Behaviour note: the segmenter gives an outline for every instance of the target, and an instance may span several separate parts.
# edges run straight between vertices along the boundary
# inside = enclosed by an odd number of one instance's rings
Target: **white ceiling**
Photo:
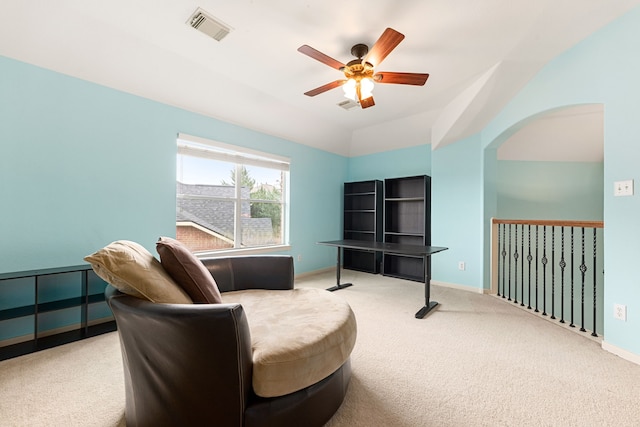
[[[582,162],[604,162],[604,108],[602,104],[587,104],[578,106],[569,107],[546,114],[528,124],[519,130],[500,146],[497,151],[498,160],[549,161]]]
[[[545,63],[621,14],[640,4],[640,0],[540,0],[533,2],[506,0],[354,0],[350,1],[250,0],[112,0],[108,1],[88,0],[0,0],[0,54],[42,67],[345,156],[356,156],[428,143],[437,148],[481,130],[506,103]],[[302,93],[342,77],[341,73],[296,51],[304,43],[344,63],[352,59],[350,47],[357,43],[373,44],[386,27],[391,27],[407,36],[376,70],[381,71],[424,72],[431,74],[424,87],[378,84],[374,90],[375,106],[364,110],[356,108],[347,111],[335,105],[343,100],[341,88],[310,98]],[[232,32],[219,43],[185,24],[198,6],[233,28]]]

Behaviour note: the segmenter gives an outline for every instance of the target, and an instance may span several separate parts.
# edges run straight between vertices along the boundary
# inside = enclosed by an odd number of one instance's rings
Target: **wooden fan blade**
[[[296,50],[310,57],[331,67],[339,70],[345,66],[344,64],[330,57],[307,45],[303,45]]]
[[[306,95],[312,97],[330,90],[343,85],[346,81],[347,80],[336,80],[336,81],[329,83],[304,93]]]
[[[373,46],[364,59],[364,62],[368,62],[374,66],[378,66],[399,43],[404,39],[404,35],[391,28],[387,28]]]
[[[363,109],[371,107],[375,105],[375,103],[372,95],[370,97],[363,99],[360,100],[360,104],[362,108]]]
[[[388,72],[380,72],[373,75],[373,80],[377,83],[393,84],[397,84],[416,85],[421,86],[425,84],[430,74],[418,73]]]

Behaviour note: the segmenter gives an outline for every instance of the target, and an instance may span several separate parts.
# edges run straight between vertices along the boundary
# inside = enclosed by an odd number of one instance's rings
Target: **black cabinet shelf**
[[[385,198],[384,201],[388,203],[391,202],[420,202],[424,201],[424,197],[394,197],[390,198]]]
[[[430,176],[420,176],[386,179],[384,183],[384,242],[427,246],[431,245],[430,214]],[[398,254],[384,253],[382,264],[382,273],[388,276],[423,282],[425,281],[425,262],[425,258]]]
[[[353,192],[345,193],[346,196],[359,196],[370,195],[374,195],[377,193],[374,191],[370,191],[372,192]],[[349,184],[354,184],[352,183],[346,183]]]
[[[117,329],[105,301],[104,290],[106,283],[99,278],[87,264],[68,267],[44,269],[0,274],[0,349],[0,360],[10,358]]]
[[[369,180],[371,181],[349,182],[344,184],[343,235],[344,239],[382,242],[382,199],[383,183],[379,180]],[[343,249],[343,257],[342,262],[343,268],[377,274],[380,270],[381,256],[380,252],[365,251],[350,249]]]
[[[35,314],[35,305],[28,306],[24,306],[12,308],[10,309],[0,310],[0,321],[17,318],[31,316]]]

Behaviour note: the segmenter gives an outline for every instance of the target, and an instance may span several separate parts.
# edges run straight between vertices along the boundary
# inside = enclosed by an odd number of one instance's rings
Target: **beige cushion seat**
[[[241,303],[246,313],[250,330],[253,353],[253,387],[256,394],[263,397],[282,396],[302,389],[324,379],[339,368],[348,359],[355,344],[357,327],[355,317],[349,305],[343,299],[325,290],[306,288],[276,291],[264,290],[245,290],[222,293],[222,303]]]

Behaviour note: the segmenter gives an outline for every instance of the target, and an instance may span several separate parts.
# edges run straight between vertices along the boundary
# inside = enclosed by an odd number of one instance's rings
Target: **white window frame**
[[[236,183],[240,183],[240,165],[246,165],[257,166],[289,172],[290,168],[290,158],[221,142],[201,137],[180,133],[177,137],[177,154],[180,154],[232,163],[236,165]],[[259,246],[246,248],[240,247],[241,225],[241,208],[242,198],[240,192],[240,186],[236,185],[236,194],[235,201],[236,205],[234,223],[234,243],[236,247],[224,249],[198,252],[197,256],[202,257],[227,254],[255,254],[290,250],[289,229],[289,198],[290,178],[288,172],[284,185],[282,227],[282,244]],[[200,145],[194,147],[194,143]]]

